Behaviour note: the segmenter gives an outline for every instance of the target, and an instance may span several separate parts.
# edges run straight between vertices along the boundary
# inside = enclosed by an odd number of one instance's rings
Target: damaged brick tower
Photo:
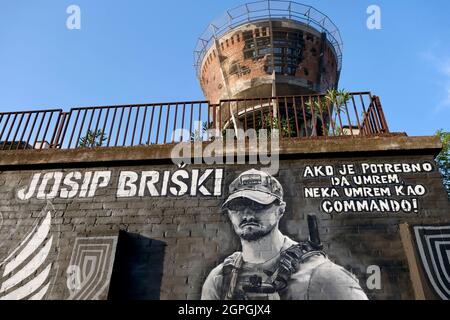
[[[235,99],[318,94],[323,93],[330,89],[337,89],[342,65],[342,55],[343,45],[340,33],[335,24],[324,14],[310,6],[286,1],[261,1],[246,4],[230,10],[210,24],[199,40],[195,53],[195,63],[199,80],[206,98],[213,103]],[[249,127],[255,127],[252,117],[246,119],[241,109],[232,101],[222,102],[220,115],[222,127],[228,127],[230,122],[242,127],[242,123],[246,120]],[[285,103],[281,101],[281,106],[275,106],[265,101],[247,104],[247,108],[253,108],[259,113],[277,115],[277,108],[281,107],[280,113],[284,114]],[[312,115],[308,114],[306,119],[310,121]],[[302,136],[306,130],[302,127]],[[260,116],[256,121],[261,122]]]

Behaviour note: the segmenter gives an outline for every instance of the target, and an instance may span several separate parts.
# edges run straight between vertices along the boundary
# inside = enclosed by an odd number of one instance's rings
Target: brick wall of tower
[[[271,30],[267,24],[254,25],[254,24],[242,26],[218,39],[216,48],[215,44],[207,51],[200,68],[200,83],[207,99],[215,103],[223,99],[242,97],[241,92],[265,83],[272,83],[272,74],[267,72],[269,55],[255,59],[244,57],[244,33],[248,32],[261,34],[265,32],[268,36]],[[296,74],[289,77],[304,80],[301,87],[308,92],[322,92],[335,87],[337,79],[337,57],[329,42],[327,42],[324,52],[322,71],[320,69],[321,41],[320,34],[304,30],[303,38],[305,45],[303,51],[303,58],[297,66]],[[272,96],[271,88],[267,87],[265,96]],[[323,76],[319,83],[319,74]],[[255,96],[246,96],[250,99]],[[277,81],[279,86],[283,83]],[[293,30],[286,27],[286,30]]]

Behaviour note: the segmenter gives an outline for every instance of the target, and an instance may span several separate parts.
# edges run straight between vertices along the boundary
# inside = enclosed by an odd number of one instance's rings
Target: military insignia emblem
[[[419,253],[422,264],[428,279],[431,285],[440,298],[444,300],[450,300],[450,226],[414,226],[414,232]]]

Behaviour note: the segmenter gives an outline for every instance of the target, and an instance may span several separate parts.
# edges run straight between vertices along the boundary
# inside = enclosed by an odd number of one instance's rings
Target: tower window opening
[[[274,63],[277,64],[282,64],[283,62],[283,57],[281,56],[274,56]]]
[[[284,52],[283,48],[277,47],[273,49],[273,53],[276,54],[283,54],[283,50]]]
[[[264,56],[271,53],[271,48],[261,48],[263,49],[258,49],[258,55],[260,56]]]
[[[259,47],[266,46],[270,46],[270,38],[268,37],[261,37],[256,40],[256,42]]]
[[[294,32],[276,31],[272,34],[274,34],[273,41],[274,46],[273,51],[273,63],[275,68],[270,68],[270,70],[274,69],[277,73],[286,75],[295,76],[298,66],[303,59],[302,53],[304,46],[303,32]]]
[[[245,31],[247,32],[243,32],[243,37],[244,41],[249,41],[247,40],[253,39],[253,33],[250,31]]]
[[[303,32],[280,30],[273,31],[273,37],[267,36],[267,28],[262,28],[260,29],[255,29],[254,32],[255,38],[252,37],[253,33],[249,31],[243,33],[243,38],[245,39],[244,54],[244,59],[251,59],[256,60],[266,58],[265,65],[266,73],[271,74],[275,71],[276,73],[281,74],[295,76],[298,66],[303,59],[303,51],[304,45]]]
[[[248,50],[244,52],[244,59],[255,59],[257,56],[256,51],[254,50]]]

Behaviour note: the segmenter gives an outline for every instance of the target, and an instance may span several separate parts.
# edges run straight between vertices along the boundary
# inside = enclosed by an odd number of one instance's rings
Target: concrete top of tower
[[[229,10],[210,24],[199,38],[194,54],[194,63],[197,70],[197,75],[200,76],[200,71],[203,60],[207,52],[212,46],[215,40],[220,38],[227,33],[243,25],[260,21],[277,20],[290,20],[301,23],[327,35],[327,39],[334,48],[338,62],[338,72],[342,67],[342,63],[343,41],[339,29],[331,20],[327,15],[319,11],[311,6],[291,1],[281,0],[264,0],[262,1],[250,2]]]

